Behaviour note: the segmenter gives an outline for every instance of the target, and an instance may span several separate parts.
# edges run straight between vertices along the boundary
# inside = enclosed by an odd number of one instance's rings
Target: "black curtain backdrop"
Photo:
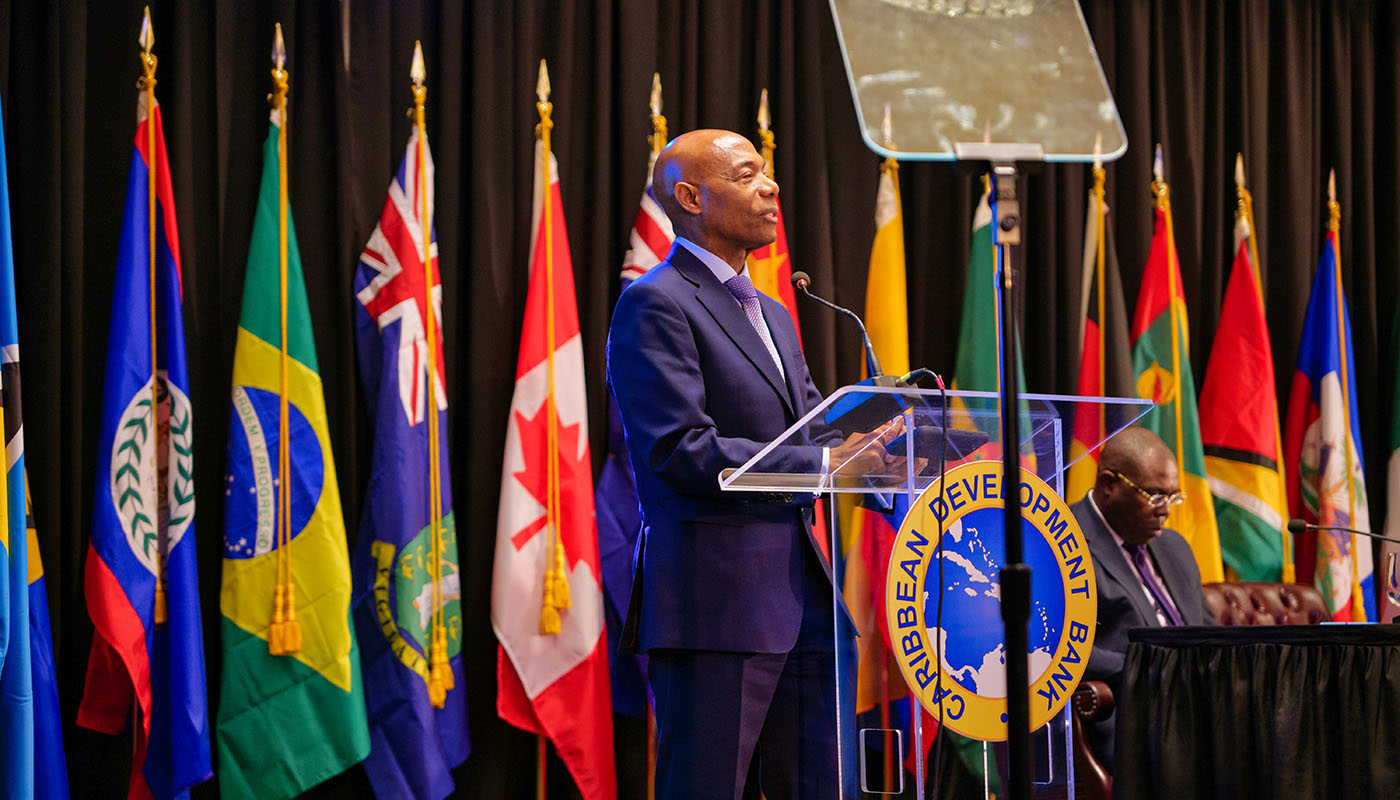
[[[720,126],[752,135],[760,88],[771,90],[777,166],[794,265],[814,275],[814,289],[853,309],[863,307],[879,160],[862,147],[828,8],[818,0],[521,0],[510,2],[208,0],[153,8],[159,83],[177,200],[196,427],[198,530],[211,721],[218,695],[221,492],[234,338],[267,115],[273,22],[282,21],[289,49],[291,200],[304,262],[339,479],[352,548],[373,441],[356,376],[351,282],[357,255],[373,227],[409,132],[409,66],[414,39],[422,39],[428,70],[428,126],[436,164],[454,484],[464,562],[465,655],[474,753],[457,772],[458,797],[531,797],[534,738],[500,723],[495,714],[495,642],[489,623],[490,581],[503,444],[527,281],[535,86],[539,58],[549,59],[558,158],[584,336],[594,463],[605,450],[604,346],[619,268],[647,165],[648,93],[653,70],[661,72],[671,133]],[[1151,235],[1151,144],[1163,142],[1190,319],[1192,367],[1203,378],[1230,264],[1234,154],[1243,149],[1255,206],[1278,384],[1285,392],[1324,229],[1327,170],[1335,166],[1342,213],[1342,268],[1351,317],[1373,521],[1381,520],[1397,285],[1400,76],[1396,61],[1396,11],[1389,3],[1335,2],[1084,0],[1084,11],[1129,135],[1129,152],[1108,169],[1108,197],[1131,310]],[[140,2],[0,2],[0,70],[14,226],[30,478],[48,586],[74,796],[111,796],[126,781],[130,742],[73,728],[92,633],[83,598],[99,408],[119,221],[134,132]],[[1076,335],[1087,167],[1056,165],[1024,179],[1026,380],[1034,391],[1073,392],[1078,358]],[[903,165],[912,363],[952,370],[977,180],[946,165]],[[818,386],[828,391],[859,376],[858,337],[821,308],[802,308],[806,349]],[[643,797],[644,736],[638,723],[618,726],[621,793]],[[358,768],[312,793],[324,796],[369,793]],[[551,797],[574,793],[557,762],[551,769]]]

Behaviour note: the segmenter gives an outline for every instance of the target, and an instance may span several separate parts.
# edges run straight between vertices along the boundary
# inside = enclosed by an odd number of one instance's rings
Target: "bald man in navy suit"
[[[1071,508],[1086,537],[1095,569],[1098,598],[1098,625],[1085,679],[1105,681],[1118,697],[1131,628],[1215,624],[1202,590],[1199,570],[1189,545],[1179,533],[1164,526],[1171,507],[1182,501],[1175,457],[1157,435],[1142,427],[1130,427],[1117,434],[1103,447],[1095,487]],[[1114,769],[1114,717],[1090,725],[1085,734],[1091,748],[1110,771]]]
[[[744,464],[821,401],[807,368],[793,323],[782,305],[754,290],[744,261],[748,253],[775,240],[778,189],[750,141],[735,133],[703,129],[679,136],[659,156],[653,174],[654,191],[679,237],[665,261],[631,284],[618,300],[608,342],[608,372],[622,418],[644,518],[622,646],[647,653],[658,722],[656,793],[661,798],[756,798],[760,787],[769,799],[838,797],[835,674],[836,640],[852,651],[849,618],[833,619],[833,574],[812,533],[812,494],[720,492],[719,471]],[[818,473],[849,458],[890,461],[883,445],[900,432],[895,426],[882,433],[828,436],[773,452],[764,471]],[[852,697],[843,695],[844,719],[854,722]]]

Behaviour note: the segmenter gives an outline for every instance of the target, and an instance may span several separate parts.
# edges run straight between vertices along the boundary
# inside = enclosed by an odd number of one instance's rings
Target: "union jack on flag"
[[[422,240],[416,207],[419,177],[417,135],[415,130],[397,174],[389,190],[388,200],[380,220],[360,257],[361,265],[375,273],[364,287],[357,292],[357,298],[382,331],[398,320],[398,370],[399,396],[410,426],[419,424],[424,418],[428,354],[424,321],[424,272],[420,250]],[[441,277],[437,267],[438,244],[433,230],[430,242],[431,259],[434,263],[432,297],[434,318],[441,320]],[[425,146],[424,170],[429,213],[434,209],[434,166],[430,150]],[[438,409],[445,409],[447,405],[444,362],[441,357],[437,361],[436,399]],[[378,373],[364,375],[365,380],[373,382],[371,395],[377,394]],[[437,353],[443,353],[441,327],[437,326],[435,333]]]

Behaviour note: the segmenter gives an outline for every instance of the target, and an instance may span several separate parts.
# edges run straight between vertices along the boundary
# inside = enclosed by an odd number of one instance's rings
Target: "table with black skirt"
[[[1132,630],[1117,708],[1115,798],[1369,798],[1400,799],[1400,625],[1315,625],[1266,627],[1172,627]]]

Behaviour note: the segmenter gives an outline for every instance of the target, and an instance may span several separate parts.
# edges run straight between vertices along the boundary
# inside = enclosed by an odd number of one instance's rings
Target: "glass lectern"
[[[857,385],[839,389],[744,465],[721,473],[720,486],[729,491],[808,493],[823,496],[827,526],[824,534],[837,581],[845,587],[845,602],[862,636],[875,637],[896,656],[937,638],[939,670],[913,663],[911,684],[902,671],[889,674],[890,696],[904,696],[903,687],[921,684],[912,694],[925,704],[925,710],[953,730],[975,730],[982,742],[965,749],[980,753],[989,790],[1006,761],[996,740],[1005,738],[1005,718],[1001,718],[1000,737],[986,726],[969,726],[955,689],[995,699],[999,669],[1001,708],[1005,707],[1004,653],[986,637],[999,638],[997,575],[1003,557],[1000,514],[983,515],[974,527],[968,518],[937,533],[937,542],[915,549],[929,566],[932,547],[941,541],[942,571],[919,576],[923,593],[917,634],[888,630],[885,609],[873,607],[888,595],[877,590],[889,580],[889,597],[904,591],[900,569],[912,572],[911,562],[891,557],[889,541],[872,559],[870,546],[853,547],[854,532],[838,530],[838,517],[852,518],[856,505],[862,514],[881,513],[898,530],[907,509],[917,509],[920,497],[946,475],[943,497],[957,501],[997,486],[988,476],[954,487],[952,471],[973,462],[1002,459],[999,399],[995,393]],[[1023,394],[1019,402],[1021,440],[1015,451],[1022,464],[1023,494],[1042,480],[1055,495],[1063,495],[1068,453],[1077,458],[1152,409],[1150,400]],[[840,733],[843,797],[899,793],[903,773],[893,780],[865,755],[901,738],[872,723],[856,736],[855,665],[837,661],[838,714],[831,722]],[[1032,734],[1034,795],[1074,797],[1068,703]],[[1054,624],[1058,610],[1053,569],[1038,582],[1032,558],[1032,613],[1047,621],[1042,630],[1050,653],[1071,635]],[[824,470],[795,474],[776,465],[816,461],[783,457],[789,448],[832,448],[855,434],[871,434],[858,452],[830,451]],[[912,797],[926,797],[923,759],[917,757]],[[922,726],[914,725],[906,750],[926,752]],[[1044,677],[1045,664],[1035,658],[1036,637],[1032,635],[1031,678]],[[905,753],[892,753],[883,763],[903,763]],[[978,624],[978,615],[993,615],[995,626]],[[870,574],[873,567],[888,563],[884,574]],[[942,711],[927,699],[944,698]],[[913,532],[920,543],[928,540],[926,533]],[[867,586],[857,586],[861,574],[869,578]],[[845,614],[834,600],[833,615]],[[850,629],[837,625],[838,637]]]

